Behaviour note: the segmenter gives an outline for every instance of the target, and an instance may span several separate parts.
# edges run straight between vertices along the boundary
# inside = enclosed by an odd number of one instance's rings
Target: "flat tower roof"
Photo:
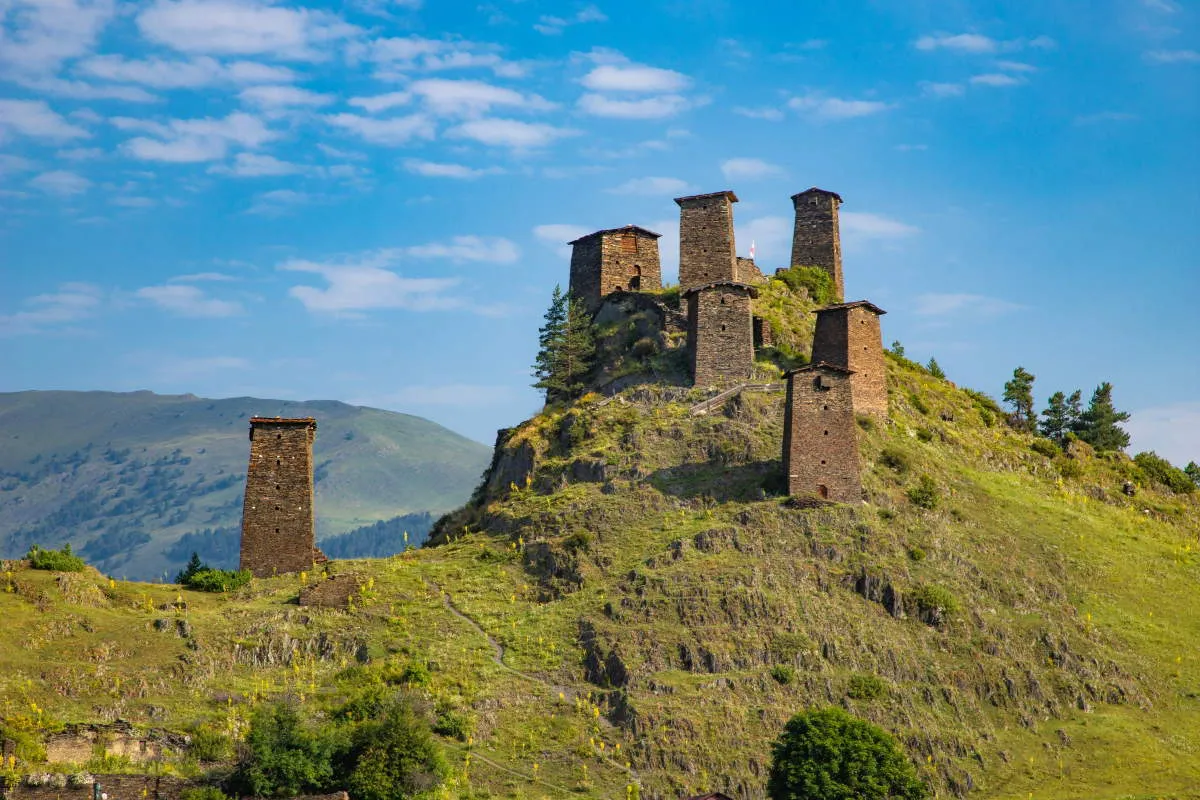
[[[295,425],[302,424],[315,426],[317,422],[316,418],[310,417],[294,418],[272,417],[263,417],[255,416],[250,418],[250,424],[286,424]]]
[[[639,226],[630,224],[622,227],[598,230],[580,237],[567,243],[572,244],[594,237],[606,234],[630,232],[634,232],[656,238],[660,238],[661,234],[649,230]]]
[[[836,198],[840,205],[843,201],[841,197],[838,193],[832,191],[821,189],[817,187],[812,187],[808,189],[791,196],[791,199],[795,200],[795,198],[814,193],[826,195]]]
[[[737,197],[732,190],[725,190],[716,192],[679,197],[674,200],[676,203],[681,205],[686,202],[696,200],[700,200],[722,196],[726,196],[732,202],[739,202]]]
[[[834,304],[817,309],[817,314],[822,312],[847,309],[861,306],[866,308],[879,315],[888,313],[869,301],[865,300],[854,301],[838,304]]]

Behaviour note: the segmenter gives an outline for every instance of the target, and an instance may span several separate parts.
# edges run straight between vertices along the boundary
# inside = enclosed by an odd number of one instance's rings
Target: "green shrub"
[[[1038,437],[1033,440],[1030,448],[1035,452],[1048,458],[1053,458],[1060,454],[1060,450],[1058,446],[1054,441],[1044,438]]]
[[[240,790],[259,797],[293,797],[299,794],[327,791],[333,788],[334,769],[333,760],[337,746],[334,738],[301,721],[298,706],[287,703],[277,703],[259,708],[252,716],[246,742],[246,754],[234,777],[234,781]]]
[[[793,682],[795,678],[795,669],[789,665],[777,664],[772,667],[770,671],[771,677],[777,682],[782,685],[787,685]]]
[[[199,591],[219,593],[234,591],[246,585],[252,580],[253,576],[249,570],[224,570],[205,567],[191,574],[182,585],[187,588]]]
[[[918,779],[915,767],[908,760],[893,737],[878,727],[852,716],[840,708],[828,708],[806,711],[791,718],[772,748],[772,759],[767,786],[767,796],[773,800],[847,800],[863,798],[874,800],[923,800],[929,796],[928,788]]]
[[[934,437],[934,431],[927,427],[921,427],[916,429],[915,433],[918,440],[925,443],[931,442]]]
[[[82,559],[72,553],[71,546],[68,542],[61,550],[45,550],[36,545],[32,545],[26,556],[34,569],[67,572],[79,572],[85,570],[86,564]]]
[[[207,726],[201,726],[191,733],[188,753],[199,761],[206,762],[224,761],[232,756],[232,744],[228,736],[219,731]]]
[[[1154,482],[1166,487],[1175,494],[1193,493],[1196,489],[1196,485],[1191,478],[1185,471],[1175,467],[1152,451],[1135,454],[1133,460],[1146,476]]]
[[[642,337],[634,342],[631,349],[633,354],[640,358],[644,358],[653,355],[658,352],[658,345],[656,341],[649,337]]]
[[[935,482],[929,475],[921,475],[916,486],[910,488],[907,493],[907,497],[914,505],[931,510],[937,507],[939,500],[939,491]]]
[[[358,725],[352,734],[348,762],[353,765],[346,778],[345,787],[355,800],[405,800],[409,798],[426,797],[428,792],[440,784],[447,772],[447,765],[428,724],[411,698],[400,694],[386,704],[378,718]]]
[[[923,561],[926,557],[926,552],[919,546],[914,545],[909,547],[907,552],[910,559],[916,562]]]
[[[828,272],[820,267],[795,265],[783,271],[776,276],[794,292],[798,292],[802,289],[806,291],[813,302],[819,305],[827,305],[839,302],[834,281]]]
[[[950,591],[944,587],[934,584],[925,584],[920,586],[914,591],[912,596],[917,605],[919,611],[924,615],[932,613],[939,613],[947,615],[955,613],[959,610],[959,605],[956,599]]]
[[[231,800],[218,787],[212,786],[204,786],[200,787],[190,787],[183,790],[180,794],[180,800]]]
[[[426,664],[419,662],[413,662],[405,666],[400,677],[402,683],[411,686],[425,686],[429,684],[432,678],[431,670]]]
[[[786,663],[794,661],[800,654],[811,649],[812,645],[811,640],[805,634],[798,632],[791,632],[783,631],[772,636],[769,648],[772,657],[777,661]]]
[[[911,460],[908,454],[904,451],[894,446],[887,446],[882,451],[879,458],[880,463],[898,473],[906,473],[910,468],[911,464]]]
[[[928,415],[930,410],[928,406],[916,392],[910,392],[909,397],[910,403],[914,409],[923,415]]]
[[[473,724],[469,716],[454,710],[448,709],[439,712],[432,731],[441,735],[454,738],[465,742],[473,731]]]
[[[1083,468],[1076,460],[1061,456],[1054,459],[1054,464],[1062,478],[1067,479],[1073,479],[1082,476],[1083,472]]]
[[[857,673],[850,677],[847,688],[847,696],[859,700],[872,700],[880,697],[886,692],[886,685],[881,679],[873,675]]]

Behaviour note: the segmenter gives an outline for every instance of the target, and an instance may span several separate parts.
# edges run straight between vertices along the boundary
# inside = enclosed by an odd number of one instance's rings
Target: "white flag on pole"
[[[752,261],[755,257],[756,251],[756,245],[753,239],[749,251],[749,256]]]

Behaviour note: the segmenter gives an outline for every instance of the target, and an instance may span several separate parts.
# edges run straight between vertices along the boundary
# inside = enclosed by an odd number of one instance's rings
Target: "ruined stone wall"
[[[789,495],[813,497],[844,503],[861,503],[862,491],[851,375],[838,369],[814,366],[788,374],[783,451],[783,460]]]
[[[302,606],[311,606],[331,608],[347,608],[351,598],[357,594],[362,585],[362,580],[358,575],[346,574],[328,577],[310,584],[301,589],[298,599],[298,604]]]
[[[314,419],[277,419],[253,418],[250,430],[250,455],[244,504],[241,543],[240,566],[259,577],[311,569],[320,552],[315,549],[312,446],[317,425]]]
[[[756,265],[754,258],[736,257],[736,266],[735,281],[752,285],[757,285],[766,282],[767,278]]]
[[[854,390],[854,408],[856,412],[886,418],[888,413],[888,405],[885,358],[883,352],[879,314],[869,305],[860,302],[818,309],[811,363],[825,362],[845,367],[855,372],[851,378]]]
[[[791,261],[791,266],[819,266],[826,270],[834,280],[837,298],[844,299],[844,285],[839,227],[839,207],[842,199],[835,193],[813,188],[793,196],[795,216]]]
[[[112,774],[92,776],[110,800],[178,800],[183,790],[193,784],[189,781],[171,776]],[[52,785],[30,786],[23,780],[8,788],[6,796],[9,800],[91,800],[93,791],[92,783],[78,786],[57,787]]]
[[[662,288],[660,260],[657,235],[632,226],[626,228],[600,231],[574,241],[570,269],[570,291],[594,312],[606,295],[621,291],[657,291]]]
[[[680,208],[680,253],[679,282],[683,290],[711,283],[725,281],[737,281],[737,259],[735,249],[732,203],[738,200],[731,191],[675,199]]]
[[[708,386],[737,383],[748,379],[752,373],[754,354],[754,338],[752,316],[752,288],[740,284],[718,283],[687,293],[689,328],[688,338],[694,386]]]

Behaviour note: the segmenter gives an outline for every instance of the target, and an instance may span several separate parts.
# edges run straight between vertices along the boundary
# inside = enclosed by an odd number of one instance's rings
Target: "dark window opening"
[[[722,332],[726,331],[727,327],[727,326],[723,324],[719,327]]]
[[[817,492],[820,498],[825,499],[829,498],[829,491],[826,485],[821,484],[817,486]]]
[[[827,430],[825,430],[824,433],[825,436],[827,436],[829,435],[829,431]]]
[[[281,433],[277,433],[277,439],[282,439],[282,435]]]

